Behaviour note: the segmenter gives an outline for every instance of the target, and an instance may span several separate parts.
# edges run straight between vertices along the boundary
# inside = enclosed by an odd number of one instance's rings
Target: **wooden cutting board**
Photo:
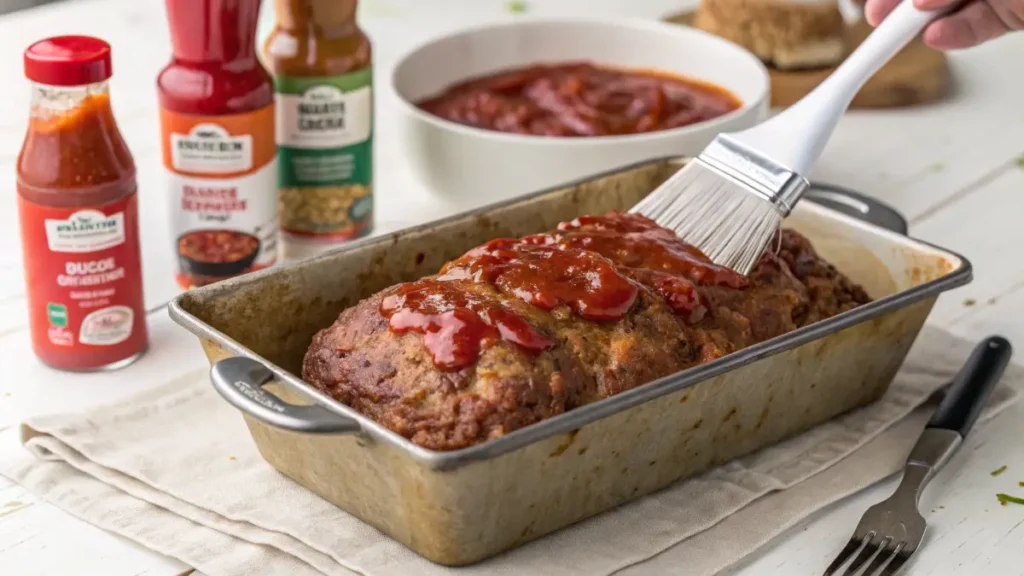
[[[948,95],[951,85],[951,76],[947,59],[943,53],[927,47],[920,39],[916,39],[868,81],[852,102],[851,108],[890,108],[908,106],[936,101]],[[771,103],[773,107],[785,107],[800,99],[815,87],[835,69],[835,67],[809,71],[785,71],[769,68],[771,80]],[[865,39],[872,29],[864,20],[848,26],[847,33],[851,50]],[[692,25],[694,14],[693,10],[667,17],[666,21],[684,25]]]

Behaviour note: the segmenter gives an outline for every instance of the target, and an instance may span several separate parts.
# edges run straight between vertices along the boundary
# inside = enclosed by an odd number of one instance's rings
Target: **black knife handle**
[[[990,336],[977,345],[963,367],[953,380],[944,398],[928,424],[928,428],[938,428],[957,431],[962,437],[966,437],[981,411],[989,396],[1001,377],[1012,355],[1012,345],[1002,336]]]

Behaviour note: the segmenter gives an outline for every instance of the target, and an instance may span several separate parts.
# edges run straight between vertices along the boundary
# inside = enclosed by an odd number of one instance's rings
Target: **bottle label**
[[[372,168],[373,110],[372,69],[366,68],[349,74],[326,77],[305,77],[279,76],[275,78],[277,110],[278,174],[282,230],[297,236],[325,239],[342,239],[356,237],[370,230],[372,222]]]
[[[193,172],[205,174],[228,174],[252,170],[253,155],[252,142],[253,137],[249,134],[233,135],[227,132],[222,126],[211,123],[193,125],[187,134],[174,133],[170,135],[172,169],[179,172]]]
[[[48,247],[51,252],[82,253],[94,252],[123,244],[125,239],[124,212],[118,212],[108,216],[99,210],[91,209],[80,209],[66,218],[47,218],[44,223]]]
[[[131,357],[143,351],[147,343],[138,233],[137,194],[103,206],[70,208],[49,207],[31,202],[19,195],[18,201],[29,295],[28,301],[33,343],[40,355],[63,368],[87,369],[103,367]]]
[[[278,249],[276,176],[277,170],[274,131],[274,105],[243,114],[211,117],[180,114],[161,109],[163,159],[166,170],[174,247],[178,262],[177,280],[182,287],[191,288],[270,266],[277,261]]]

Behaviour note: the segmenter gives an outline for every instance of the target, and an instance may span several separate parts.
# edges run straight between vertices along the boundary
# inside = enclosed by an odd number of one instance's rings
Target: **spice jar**
[[[32,83],[31,113],[27,133],[17,161],[17,193],[33,351],[44,363],[59,369],[81,371],[118,368],[131,363],[146,351],[148,340],[143,293],[138,226],[136,166],[113,116],[108,88],[112,67],[110,47],[105,41],[85,36],[62,36],[43,40],[30,46],[24,53],[24,73]]]
[[[371,43],[356,21],[357,0],[275,0],[276,25],[264,45],[264,57],[274,75],[277,105],[278,180],[281,230],[290,238],[324,241],[341,241],[368,234],[372,227],[373,156],[372,151],[373,109]]]
[[[177,281],[184,288],[200,286],[273,265],[278,257],[277,206],[273,84],[270,76],[258,60],[255,46],[260,0],[166,0],[173,52],[171,61],[160,73],[157,80],[162,132],[163,163],[167,172],[174,247],[178,262]]]

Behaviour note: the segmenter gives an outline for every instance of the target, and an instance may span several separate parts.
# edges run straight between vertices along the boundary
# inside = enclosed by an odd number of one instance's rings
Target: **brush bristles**
[[[783,219],[782,215],[770,202],[748,188],[716,170],[694,160],[673,176],[631,210],[655,220],[658,224],[673,230],[685,241],[697,247],[714,262],[745,275],[751,271],[771,242]]]

